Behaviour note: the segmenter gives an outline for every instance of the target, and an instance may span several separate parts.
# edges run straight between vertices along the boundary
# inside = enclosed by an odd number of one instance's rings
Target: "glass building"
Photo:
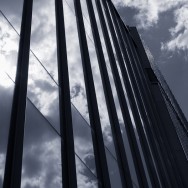
[[[149,62],[138,33],[135,27],[129,27],[123,23],[111,0],[14,0],[1,0],[0,5],[0,188],[63,188],[97,188],[151,188],[183,188],[188,187],[188,123],[164,79],[155,65]]]

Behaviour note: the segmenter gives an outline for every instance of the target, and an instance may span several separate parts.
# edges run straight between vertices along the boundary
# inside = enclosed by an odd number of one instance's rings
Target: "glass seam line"
[[[34,55],[37,60],[45,70],[47,73],[55,83],[58,87],[58,84],[53,77],[44,66],[42,63],[31,49],[30,50],[33,55]],[[27,96],[28,99],[35,107],[41,114],[49,123],[56,133],[59,135],[58,131],[56,129],[46,118],[31,101]],[[17,31],[8,19],[1,10],[0,11],[3,16],[14,30],[19,36],[19,33]],[[91,129],[92,130],[91,126],[88,123],[78,110],[75,106],[76,105],[72,104],[82,117],[86,122],[86,123]],[[92,173],[95,177],[96,177],[86,164],[84,163],[78,155],[78,154],[75,153],[77,156],[82,162]],[[114,160],[118,161],[117,160],[115,157],[107,147],[105,145],[105,147],[109,152],[114,159]],[[90,39],[92,43],[93,43],[92,39],[88,36]],[[13,81],[8,74],[7,74],[12,81]],[[69,8],[71,7],[68,4]],[[87,18],[86,20],[88,21]],[[135,184],[134,181],[133,183]]]
[[[88,127],[92,130],[90,131],[93,131],[93,129],[89,124],[87,121],[75,106],[73,103],[71,103],[72,105],[82,118],[83,120],[83,122],[84,120],[87,126]],[[38,110],[41,114],[51,125],[56,133],[59,135],[61,134],[57,131],[57,130],[52,124],[42,113],[43,112],[40,112],[40,110],[33,104],[35,107],[36,108],[38,109]],[[110,154],[112,157],[113,158],[115,158],[113,159],[117,161],[117,159],[116,158],[108,148],[109,147],[105,146],[106,150],[108,150]],[[16,83],[14,81],[7,72],[5,72],[9,78],[10,78],[13,83]],[[27,98],[33,103],[28,97]]]
[[[51,123],[40,111],[35,105],[29,98],[27,95],[28,102],[29,101],[32,105],[40,114],[45,120],[48,124],[59,137],[63,137],[61,135]],[[87,168],[88,168],[93,175],[97,178],[97,177],[90,169],[80,157],[75,151],[75,154],[81,161],[86,167]],[[9,76],[7,72],[6,74],[10,79],[13,83],[15,83],[10,76],[10,74]]]
[[[59,87],[59,85],[54,78],[43,64],[33,51],[34,50],[30,49],[31,52],[42,67],[43,67],[46,72],[58,87]],[[1,10],[0,11],[0,12],[9,24],[17,34],[19,37],[20,35],[13,25],[11,23],[9,20]],[[87,35],[89,39],[92,43],[94,46],[94,42],[93,41],[87,32],[86,31],[86,35]],[[75,17],[75,15],[73,11],[70,6],[69,4],[68,6]],[[107,65],[108,69],[110,69],[108,63]],[[104,46],[103,47],[104,49]]]
[[[54,78],[52,76],[47,70],[42,63],[34,53],[31,49],[31,51],[32,53],[39,62],[41,65],[49,75],[51,78],[56,84],[57,85],[58,85]],[[2,15],[3,15],[12,27],[18,35],[19,35],[19,34],[14,27],[6,17],[0,9]],[[106,146],[105,147],[109,152],[116,161],[116,158],[114,156]],[[76,107],[72,104],[76,109],[79,113],[80,113]],[[84,117],[80,114],[86,122],[87,122]],[[88,123],[86,124],[92,129]],[[92,39],[88,36],[92,42],[93,43]],[[57,131],[55,128],[53,129]],[[68,4],[69,8],[70,8],[70,7]],[[87,18],[86,20],[88,21]]]
[[[27,94],[27,83],[28,79],[29,61],[30,44],[31,30],[32,14],[33,0],[28,1],[24,0],[23,4],[23,8],[21,20],[21,30],[19,43],[18,54],[16,74],[14,91],[13,92],[13,97],[11,111],[10,124],[8,136],[8,141],[6,157],[5,166],[4,176],[3,187],[6,188],[20,187],[21,183],[22,161],[24,135],[25,117],[25,113]]]

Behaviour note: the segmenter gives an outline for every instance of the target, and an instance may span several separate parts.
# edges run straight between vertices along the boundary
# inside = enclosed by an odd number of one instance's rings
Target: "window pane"
[[[60,130],[59,115],[59,104],[58,87],[56,84],[45,70],[39,63],[35,57],[30,53],[30,59],[28,81],[28,94],[27,94],[29,98],[40,111],[53,125],[59,133]]]
[[[19,36],[13,29],[3,15],[0,12],[0,69],[9,74],[13,80],[15,79],[16,71],[17,60],[19,41]]]
[[[72,106],[73,128],[74,132],[74,136],[75,152],[78,154],[82,161],[86,162],[85,163],[90,169],[95,175],[96,173],[96,169],[95,164],[93,147],[92,140],[91,130],[87,123],[83,118],[78,112],[75,108],[76,107]]]
[[[18,32],[19,34],[20,32],[21,20],[23,4],[23,0],[13,0],[15,1],[9,0],[1,0],[0,3],[1,10],[3,13],[10,21],[14,26]]]
[[[13,96],[14,84],[9,78],[3,71],[0,71],[0,107],[1,111],[0,118],[0,188],[2,187],[2,183],[4,176],[5,161],[7,149],[8,137],[10,122],[11,111],[12,101]]]
[[[25,129],[24,142],[23,155],[22,172],[21,187],[24,188],[31,187],[50,188],[54,187],[58,188],[62,188],[61,161],[61,157],[60,150],[61,152],[60,138],[58,134],[51,128],[49,124],[46,120],[30,101],[27,100],[26,118]]]
[[[91,172],[80,160],[80,159],[76,157],[77,175],[77,182],[78,188],[97,188],[98,186],[98,184],[96,176],[92,173]]]
[[[110,154],[108,150],[106,150],[106,154],[107,158],[108,168],[110,177],[111,187],[114,188],[121,188],[122,186],[120,177],[119,170],[117,162],[114,157]]]

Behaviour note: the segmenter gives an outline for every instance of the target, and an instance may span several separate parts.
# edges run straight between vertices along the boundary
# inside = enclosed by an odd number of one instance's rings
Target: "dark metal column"
[[[181,180],[179,176],[180,175],[176,173],[177,171],[174,161],[172,153],[170,149],[168,140],[165,135],[163,129],[163,117],[162,119],[159,115],[159,111],[157,111],[155,103],[151,95],[150,91],[151,89],[151,93],[154,87],[149,87],[149,82],[147,82],[146,78],[140,63],[140,59],[138,56],[136,49],[137,49],[131,38],[130,39],[130,45],[132,49],[132,53],[133,52],[136,59],[135,63],[136,67],[136,71],[139,73],[138,75],[140,78],[141,83],[140,84],[143,88],[146,93],[147,90],[148,95],[145,94],[145,100],[149,107],[153,109],[153,114],[154,112],[155,117],[158,117],[158,130],[164,144],[162,145],[163,149],[163,153],[166,157],[163,158],[166,160],[167,170],[168,168],[168,173],[170,177],[172,184],[175,187],[181,187]],[[150,112],[152,112],[151,109]],[[151,115],[153,115],[152,113]],[[138,71],[139,70],[141,71]],[[165,123],[166,125],[166,122]]]
[[[166,182],[166,186],[174,187],[178,187],[177,186],[176,178],[173,177],[173,172],[171,164],[169,158],[169,153],[166,151],[168,150],[166,144],[166,138],[162,137],[163,133],[161,133],[159,128],[162,124],[162,123],[159,116],[158,117],[158,113],[155,113],[156,109],[154,103],[154,101],[150,98],[151,93],[151,91],[147,90],[146,85],[148,85],[147,81],[145,80],[144,84],[143,82],[144,74],[142,74],[142,67],[140,66],[138,61],[139,61],[135,50],[133,44],[132,37],[131,39],[130,34],[127,34],[127,39],[130,50],[130,53],[134,58],[133,62],[135,66],[134,69],[136,76],[137,74],[137,78],[139,85],[139,87],[142,93],[144,103],[148,113],[151,119],[152,125],[153,123],[154,132],[156,136],[157,142],[159,144],[160,148],[159,153],[161,150],[161,163],[163,167],[163,171],[161,171],[161,175],[163,173],[165,178],[164,181],[165,184]],[[138,70],[138,66],[140,67]],[[149,98],[151,99],[150,101]],[[164,171],[165,173],[162,172]]]
[[[144,187],[144,188],[148,187],[148,184],[145,172],[140,154],[134,130],[130,116],[127,104],[125,98],[126,97],[120,97],[119,99],[123,117],[128,138],[130,145],[131,150],[134,164],[135,164],[135,168],[137,175],[137,177],[140,187]],[[106,0],[99,0],[101,1],[104,8],[105,13],[109,27],[116,53],[118,61],[118,62],[123,64],[124,63],[120,48],[117,40],[114,28],[112,21],[110,17],[110,13],[109,13]],[[123,92],[123,91],[124,90],[120,91]]]
[[[130,48],[129,39],[128,41],[127,37],[129,34],[125,27],[125,32],[126,30],[127,34],[126,36],[124,31],[124,39],[126,40],[127,48],[128,49],[131,60],[131,65],[132,73],[134,74],[133,78],[134,77],[133,81],[135,81],[136,85],[138,86],[134,88],[138,90],[138,93],[140,93],[142,104],[144,108],[147,115],[147,119],[149,117],[150,120],[150,116],[152,113],[153,109],[151,107],[148,111],[148,108],[146,107],[150,106],[150,103],[148,103],[148,97],[150,93],[149,90],[147,94],[146,95],[146,91],[143,87],[142,89],[142,84],[139,76],[142,68],[141,67],[138,71],[137,68],[137,66],[135,61],[135,54],[132,54],[132,50],[134,50],[135,49]],[[161,170],[160,175],[162,174],[165,175],[160,177],[162,177],[164,181],[162,182],[168,186],[172,187],[172,186],[171,182],[168,176],[169,175],[167,171],[166,170],[166,164],[168,164],[168,160],[165,164],[164,160],[168,158],[166,155],[166,151],[163,149],[162,155],[161,156],[160,149],[165,147],[164,146],[163,144],[159,144],[158,140],[157,142],[156,140],[160,139],[162,141],[161,135],[157,132],[158,126],[156,123],[161,124],[158,117],[156,116],[152,116],[150,122],[151,124],[151,122],[155,124],[154,128],[155,130],[156,131],[152,132],[152,136],[149,134],[147,135],[153,137],[154,137],[154,141],[155,141],[156,147],[153,147],[153,149],[157,149],[159,151],[156,151],[156,156],[160,157],[159,160],[160,158],[161,165],[159,165],[159,168],[163,167],[163,170]],[[148,130],[152,130],[152,129],[153,124]],[[144,83],[147,84],[147,82]],[[156,134],[156,138],[155,136]],[[171,173],[170,171],[169,173]],[[164,157],[165,156],[167,157]]]
[[[78,30],[79,42],[81,53],[82,63],[83,67],[85,84],[87,97],[88,106],[90,121],[91,126],[93,129],[92,135],[93,141],[94,150],[96,167],[97,171],[97,175],[99,183],[98,186],[101,188],[105,187],[106,188],[111,187],[110,182],[107,164],[105,150],[102,132],[99,113],[98,109],[96,96],[93,78],[92,75],[91,63],[90,60],[88,48],[85,31],[84,26],[83,17],[81,7],[80,0],[74,0],[75,13],[76,17],[77,25]]]
[[[159,134],[156,138],[156,133],[152,128],[152,122],[154,122],[156,123],[154,119],[150,119],[148,112],[149,114],[151,110],[151,109],[148,111],[145,105],[146,105],[143,98],[143,91],[140,90],[140,87],[139,80],[136,75],[137,75],[134,70],[136,68],[134,67],[133,69],[134,57],[130,51],[129,44],[126,33],[124,31],[127,31],[122,21],[121,20],[122,30],[125,30],[122,32],[123,36],[124,41],[125,39],[125,44],[127,45],[127,49],[129,57],[131,62],[130,64],[128,63],[125,65],[130,66],[129,70],[131,71],[129,72],[135,87],[134,86],[136,98],[139,99],[138,102],[139,108],[141,109],[140,111],[145,122],[145,123],[149,125],[149,127],[145,126],[147,132],[147,137],[151,139],[149,141],[150,145],[154,145],[154,146],[150,148],[153,149],[155,152],[156,162],[159,163],[159,162],[162,163],[158,165],[158,167],[160,170],[159,176],[162,177],[159,179],[163,180],[163,185],[164,183],[165,187],[171,186],[170,183],[168,176],[168,174],[165,169],[165,164],[163,159],[163,155],[161,155],[160,150],[160,146],[157,140],[158,136],[159,138],[160,136]]]
[[[24,0],[21,29],[19,48],[18,56],[18,60],[16,76],[12,107],[10,125],[9,135],[5,169],[4,177],[3,188],[19,188],[21,185],[22,159],[23,149],[24,130],[25,118],[27,87],[28,73],[29,61],[30,39],[31,31],[32,9],[33,0]]]
[[[110,82],[106,65],[100,38],[99,36],[99,32],[97,26],[96,19],[94,13],[93,6],[91,0],[86,0],[87,3],[89,16],[91,24],[92,31],[94,39],[94,42],[98,60],[100,72],[101,74],[104,91],[107,107],[110,120],[110,125],[111,123],[113,137],[114,139],[117,156],[118,163],[120,170],[121,178],[123,186],[123,187],[132,188],[133,186],[130,173],[127,159],[123,143],[123,141],[120,129],[118,118],[114,101],[112,91],[110,84]]]
[[[56,25],[57,47],[58,70],[59,90],[59,101],[60,121],[61,143],[61,150],[62,172],[62,179],[63,187],[66,188],[77,188],[76,171],[75,157],[74,148],[74,141],[73,130],[71,112],[70,91],[69,84],[68,65],[67,58],[66,37],[65,35],[64,18],[63,5],[62,0],[55,0]]]
[[[125,65],[124,64],[120,64],[120,67],[127,93],[132,111],[133,115],[136,125],[138,134],[140,139],[140,143],[142,148],[150,178],[151,182],[153,187],[160,187],[160,182],[159,182],[157,173],[155,167],[153,159],[148,142],[147,138],[145,134],[145,131],[142,124],[142,121],[139,114],[142,114],[142,110],[141,112],[140,109],[137,105],[139,99],[137,94],[137,98],[135,98],[135,95],[127,76],[126,71]],[[122,35],[121,31],[122,33],[121,27],[119,24],[119,19],[120,19],[117,14],[116,16],[115,8],[110,0],[109,2],[108,0],[108,5],[114,25],[115,29],[116,29],[117,35],[124,59],[126,63],[126,66],[129,67],[130,63],[127,53],[127,50]],[[144,124],[146,123],[145,121]]]

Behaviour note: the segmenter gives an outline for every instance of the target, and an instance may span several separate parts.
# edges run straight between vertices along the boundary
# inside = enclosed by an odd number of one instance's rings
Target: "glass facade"
[[[172,108],[160,86],[160,79],[153,81],[147,71],[150,66],[143,63],[147,58],[143,52],[144,50],[136,30],[126,26],[120,18],[111,1],[103,0],[62,0],[38,1],[16,0],[15,3],[3,0],[0,4],[0,107],[0,115],[0,188],[13,188],[14,186],[24,188],[50,188],[54,187],[81,188],[138,188],[182,186],[186,187],[188,182],[182,174],[188,170],[187,163],[187,141],[186,125],[176,123],[179,119],[174,117]],[[181,159],[174,153],[173,143],[177,143],[176,147],[180,153]],[[173,142],[170,133],[174,134],[177,139]]]

